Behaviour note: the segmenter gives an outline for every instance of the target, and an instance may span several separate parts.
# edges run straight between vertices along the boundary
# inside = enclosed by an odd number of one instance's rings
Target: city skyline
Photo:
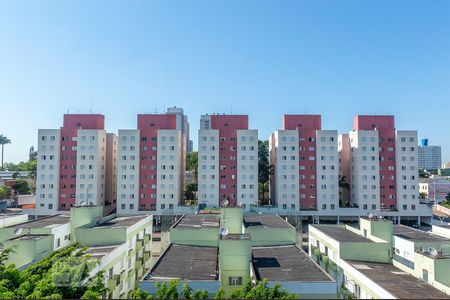
[[[267,139],[272,131],[281,128],[280,119],[284,113],[303,114],[322,114],[324,127],[346,132],[351,128],[353,116],[359,114],[395,115],[398,128],[418,130],[419,139],[427,137],[432,145],[441,145],[443,162],[450,161],[450,143],[441,123],[450,112],[450,62],[448,58],[450,29],[450,3],[442,1],[402,1],[378,3],[351,1],[331,3],[324,1],[284,1],[279,4],[231,1],[213,4],[203,1],[173,5],[162,2],[123,4],[52,2],[27,3],[3,1],[0,5],[0,33],[4,39],[0,51],[0,71],[2,108],[1,133],[13,141],[5,147],[5,162],[16,162],[27,159],[29,146],[37,144],[37,128],[53,128],[60,123],[62,113],[100,113],[106,115],[105,129],[109,132],[136,127],[135,114],[155,111],[155,107],[160,113],[170,106],[182,107],[191,124],[191,135],[196,149],[200,115],[210,113],[250,114],[250,128],[259,129],[259,139]]]

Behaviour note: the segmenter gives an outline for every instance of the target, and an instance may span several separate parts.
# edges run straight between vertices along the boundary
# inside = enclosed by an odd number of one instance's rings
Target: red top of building
[[[104,115],[98,114],[64,114],[63,128],[92,129],[104,129],[104,123],[105,119]]]
[[[211,129],[222,129],[243,130],[248,130],[248,115],[211,115]]]
[[[354,123],[353,130],[359,130],[390,129],[395,129],[395,123],[394,116],[390,115],[355,115],[354,118]]]
[[[138,114],[137,119],[137,128],[141,130],[144,129],[161,129],[172,130],[176,129],[176,114]]]
[[[300,127],[302,128],[306,128],[318,130],[321,130],[321,115],[299,115],[291,114],[293,115],[288,114],[288,115],[284,114],[286,115],[283,115],[283,130],[294,130]]]

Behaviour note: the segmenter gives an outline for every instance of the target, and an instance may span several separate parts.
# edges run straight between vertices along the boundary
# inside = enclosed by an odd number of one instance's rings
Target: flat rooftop
[[[184,215],[180,221],[174,225],[174,228],[187,228],[191,229],[210,228],[219,228],[220,218],[220,216],[216,214],[198,214],[194,215]]]
[[[110,246],[98,246],[90,247],[86,250],[86,254],[90,255],[91,257],[96,259],[100,259],[106,256],[110,253],[115,249],[121,245],[112,245]]]
[[[178,278],[182,280],[218,280],[218,247],[206,247],[171,244],[143,280],[146,281]]]
[[[70,223],[70,217],[66,215],[55,215],[53,216],[45,217],[14,225],[8,226],[8,228],[16,227],[29,228],[50,228],[65,224]]]
[[[373,241],[351,231],[346,229],[345,227],[337,225],[310,225],[319,230],[330,237],[331,238],[339,242],[373,242]]]
[[[433,224],[433,226],[442,227],[443,228],[450,229],[450,224]]]
[[[133,225],[148,217],[147,215],[142,215],[140,216],[120,217],[118,217],[98,225],[93,228],[106,227],[128,227]]]
[[[437,242],[450,241],[450,240],[431,233],[410,227],[402,225],[394,225],[393,230],[393,234],[396,236],[415,242]]]
[[[391,264],[355,261],[347,261],[352,266],[396,297],[400,299],[431,299],[450,298],[450,296],[440,291],[423,281],[418,279],[396,267]]]
[[[249,216],[244,216],[244,226],[247,228],[288,228],[292,227],[292,226],[279,216],[275,215],[247,215]]]
[[[252,247],[252,262],[256,277],[259,280],[266,278],[270,281],[290,281],[313,282],[328,282],[335,281],[313,261],[304,251],[293,245],[287,246],[261,247]]]
[[[27,234],[25,235],[24,235],[12,238],[13,239],[9,239],[9,241],[26,240],[39,240],[44,238],[50,236],[49,234]]]

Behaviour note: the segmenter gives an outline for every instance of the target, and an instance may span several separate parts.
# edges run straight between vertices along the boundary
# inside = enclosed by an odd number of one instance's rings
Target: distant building
[[[419,146],[419,169],[430,170],[438,169],[441,168],[442,161],[441,158],[441,146],[432,146],[428,145],[428,139],[422,139],[421,144],[421,146]]]
[[[450,181],[447,180],[442,178],[427,178],[425,179],[421,179],[419,182],[419,192],[421,193],[425,193],[430,200],[435,200],[439,202],[445,199],[447,194],[450,193]]]

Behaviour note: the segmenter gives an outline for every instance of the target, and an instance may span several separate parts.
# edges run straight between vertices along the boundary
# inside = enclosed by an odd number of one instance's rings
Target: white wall
[[[338,183],[339,177],[339,161],[338,146],[337,142],[338,138],[338,134],[336,130],[318,130],[316,133],[316,166],[317,174],[316,178],[317,192],[317,206],[318,210],[335,210],[339,208],[339,187]]]
[[[219,138],[219,131],[210,129],[200,129],[198,137],[198,198],[199,204],[205,204],[209,207],[219,207]]]
[[[237,203],[245,204],[246,209],[250,208],[251,205],[256,205],[258,202],[258,130],[238,130],[237,133],[237,199],[238,199]]]

